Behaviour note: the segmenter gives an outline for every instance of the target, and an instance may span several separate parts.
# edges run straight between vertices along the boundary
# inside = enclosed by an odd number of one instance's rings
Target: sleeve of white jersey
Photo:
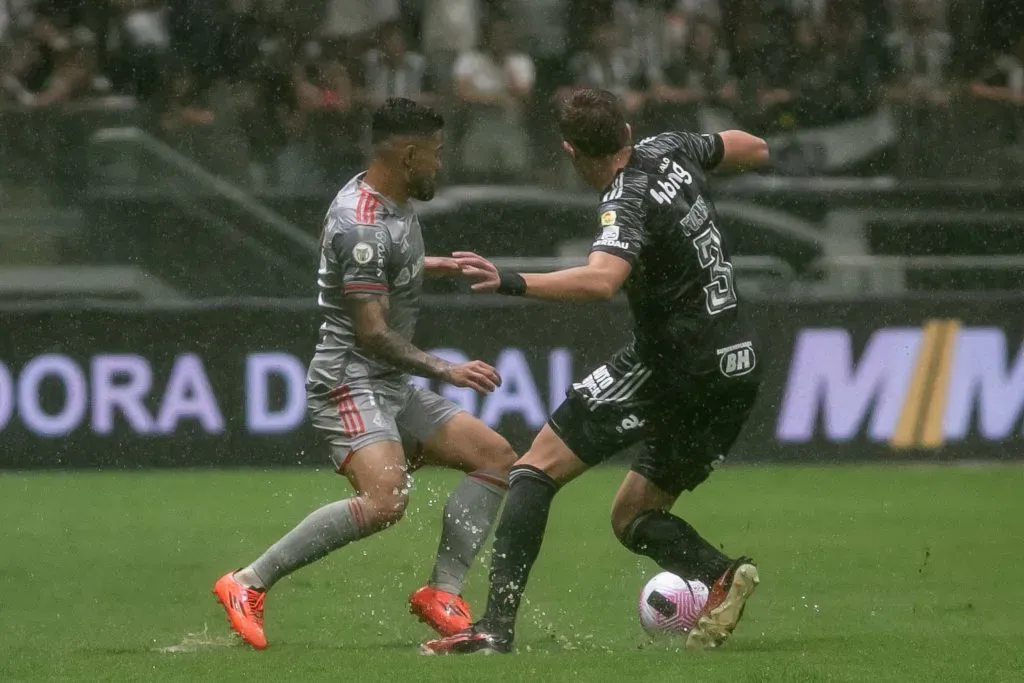
[[[391,259],[392,245],[389,232],[380,224],[366,225],[342,222],[338,231],[331,239],[331,247],[338,262],[342,277],[344,294],[368,293],[385,294],[389,292],[388,265]]]

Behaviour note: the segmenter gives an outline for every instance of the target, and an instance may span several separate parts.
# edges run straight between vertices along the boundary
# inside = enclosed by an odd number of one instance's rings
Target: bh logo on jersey
[[[716,352],[720,361],[720,370],[723,376],[731,378],[745,375],[753,371],[756,365],[756,358],[752,343],[748,341],[720,349]]]

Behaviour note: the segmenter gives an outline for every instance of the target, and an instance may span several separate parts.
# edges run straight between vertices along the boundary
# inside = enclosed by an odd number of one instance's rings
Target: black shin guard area
[[[696,530],[682,519],[662,510],[649,510],[639,514],[628,526],[621,540],[624,546],[632,552],[651,558],[664,570],[686,579],[698,579],[710,587],[731,566],[732,560],[700,536]]]
[[[512,468],[509,475],[509,488],[495,537],[490,576],[490,588],[486,612],[478,630],[511,639],[516,617],[529,574],[540,550],[552,501],[558,489],[556,482],[544,472],[531,466],[518,465]]]

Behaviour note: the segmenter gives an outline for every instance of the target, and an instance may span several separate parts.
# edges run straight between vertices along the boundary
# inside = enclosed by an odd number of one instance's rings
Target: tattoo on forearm
[[[370,337],[366,347],[366,351],[378,358],[389,363],[399,370],[415,375],[438,379],[446,379],[451,364],[418,348],[410,341],[400,336],[390,328],[383,332]]]
[[[357,335],[362,339],[362,350],[377,359],[388,363],[400,371],[435,379],[446,379],[452,365],[443,359],[423,351],[388,327],[387,320],[389,309],[387,296],[358,294],[350,297],[353,303],[353,311],[357,333],[361,325],[369,324],[374,331],[368,334]]]

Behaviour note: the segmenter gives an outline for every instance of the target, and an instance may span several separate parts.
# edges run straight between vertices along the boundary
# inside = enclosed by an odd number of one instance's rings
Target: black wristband
[[[496,290],[498,294],[513,296],[521,296],[525,295],[527,289],[525,280],[521,274],[510,270],[498,269],[498,273],[500,281],[498,289]]]

